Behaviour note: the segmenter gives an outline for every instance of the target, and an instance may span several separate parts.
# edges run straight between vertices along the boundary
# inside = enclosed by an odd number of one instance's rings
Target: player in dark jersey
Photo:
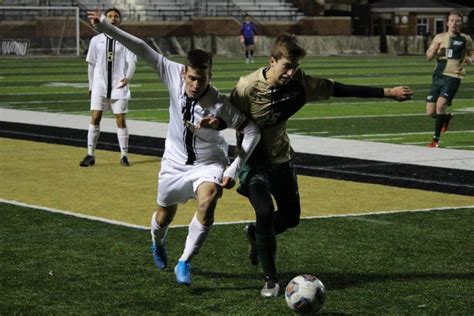
[[[250,16],[248,15],[249,14],[245,15],[245,20],[243,24],[241,26],[241,31],[240,40],[243,45],[244,45],[245,49],[245,58],[247,64],[249,63],[253,63],[254,46],[255,42],[256,34],[255,25],[252,21]]]
[[[299,45],[295,36],[286,34],[278,37],[272,47],[269,65],[241,78],[231,93],[231,102],[250,118],[257,123],[261,131],[261,140],[241,171],[239,193],[248,197],[256,213],[256,224],[246,225],[246,233],[250,243],[249,257],[254,265],[261,263],[265,278],[265,284],[260,294],[265,297],[274,297],[278,295],[279,287],[275,263],[276,247],[276,235],[298,225],[300,217],[300,200],[297,179],[293,161],[293,151],[290,144],[287,128],[288,119],[308,102],[328,99],[332,97],[364,97],[391,98],[401,102],[411,98],[413,92],[407,87],[381,88],[341,84],[330,79],[319,78],[309,75],[299,68],[300,60],[306,56],[305,50]],[[276,203],[276,211],[273,202],[273,198]]]
[[[437,34],[433,39],[426,53],[427,60],[436,59],[436,66],[433,75],[432,84],[428,95],[426,99],[426,112],[428,116],[435,118],[435,128],[434,135],[431,142],[427,147],[439,147],[439,141],[442,132],[446,132],[452,117],[452,113],[445,113],[448,107],[451,103],[461,83],[465,76],[464,64],[471,64],[472,39],[469,35],[461,33],[460,29],[462,22],[462,13],[454,11],[449,14],[447,22],[448,31],[443,33]]]

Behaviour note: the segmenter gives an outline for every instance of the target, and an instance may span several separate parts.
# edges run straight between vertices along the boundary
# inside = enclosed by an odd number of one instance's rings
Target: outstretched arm
[[[96,29],[107,34],[113,38],[120,42],[139,57],[145,60],[145,62],[149,65],[155,70],[157,70],[159,58],[160,55],[142,40],[108,23],[104,15],[101,15],[100,10],[94,11],[88,11],[87,13],[91,23]]]
[[[337,97],[350,97],[373,98],[390,98],[399,101],[403,101],[410,100],[413,95],[413,91],[409,87],[405,86],[401,86],[390,88],[382,88],[366,86],[352,85],[343,84],[335,81],[334,86],[334,90],[332,96]]]
[[[239,153],[232,163],[225,171],[223,176],[223,180],[221,184],[224,188],[228,189],[232,188],[235,184],[235,180],[242,166],[247,160],[257,145],[261,137],[259,129],[257,125],[253,121],[248,120],[245,126],[241,131],[243,134],[243,138],[239,149]]]

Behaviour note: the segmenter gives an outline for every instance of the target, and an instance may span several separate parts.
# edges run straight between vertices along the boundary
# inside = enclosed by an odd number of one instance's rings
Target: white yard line
[[[150,226],[145,226],[137,225],[115,220],[113,220],[96,216],[87,215],[70,211],[34,205],[12,200],[0,199],[0,203],[10,204],[30,208],[37,209],[53,213],[55,213],[96,221],[102,222],[114,225],[128,227],[143,230],[149,230]],[[332,218],[355,217],[373,215],[391,214],[409,212],[425,212],[442,210],[461,209],[474,209],[474,205],[468,205],[466,206],[440,207],[434,208],[414,209],[410,209],[386,211],[377,211],[362,213],[357,213],[336,215],[312,216],[301,217],[301,219],[319,219]],[[228,225],[248,223],[250,221],[234,221],[230,222],[218,222],[213,225]],[[189,225],[171,225],[170,228],[186,227]],[[380,224],[386,224],[384,221],[369,220],[373,222],[380,222]]]

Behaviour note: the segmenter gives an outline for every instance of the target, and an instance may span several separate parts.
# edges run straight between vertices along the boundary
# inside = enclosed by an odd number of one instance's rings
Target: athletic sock
[[[156,212],[152,215],[151,224],[151,231],[152,241],[153,245],[158,246],[162,245],[165,243],[167,235],[169,225],[161,227],[156,221]]]
[[[441,130],[444,124],[448,117],[448,115],[446,114],[437,114],[436,119],[435,125],[435,129],[434,138],[438,139],[440,138]]]
[[[275,261],[277,245],[276,242],[276,238],[273,233],[269,235],[263,234],[259,234],[257,231],[256,236],[256,243],[258,258],[265,276],[276,279],[276,268]]]
[[[205,226],[200,223],[197,218],[195,214],[189,226],[188,230],[188,234],[185,245],[185,248],[182,255],[178,261],[189,261],[192,257],[194,255],[198,253],[208,235],[210,230],[212,226]]]
[[[95,150],[98,140],[100,132],[100,125],[97,125],[89,124],[87,139],[88,153],[89,156],[95,156]]]
[[[127,156],[128,152],[129,137],[128,128],[117,128],[117,136],[121,153],[121,156]]]

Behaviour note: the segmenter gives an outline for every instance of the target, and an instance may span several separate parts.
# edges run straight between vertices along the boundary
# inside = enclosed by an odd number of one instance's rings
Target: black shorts
[[[251,165],[245,164],[239,174],[240,184],[236,191],[242,195],[248,196],[248,188],[252,183],[259,182],[265,183],[273,196],[277,199],[285,199],[288,201],[299,201],[299,192],[296,172],[293,161],[291,159],[290,161],[276,165]]]
[[[433,77],[432,84],[428,95],[425,102],[432,103],[436,103],[438,98],[439,97],[443,97],[447,99],[449,106],[453,99],[459,88],[461,81],[461,79],[448,76],[444,75],[437,75]]]

